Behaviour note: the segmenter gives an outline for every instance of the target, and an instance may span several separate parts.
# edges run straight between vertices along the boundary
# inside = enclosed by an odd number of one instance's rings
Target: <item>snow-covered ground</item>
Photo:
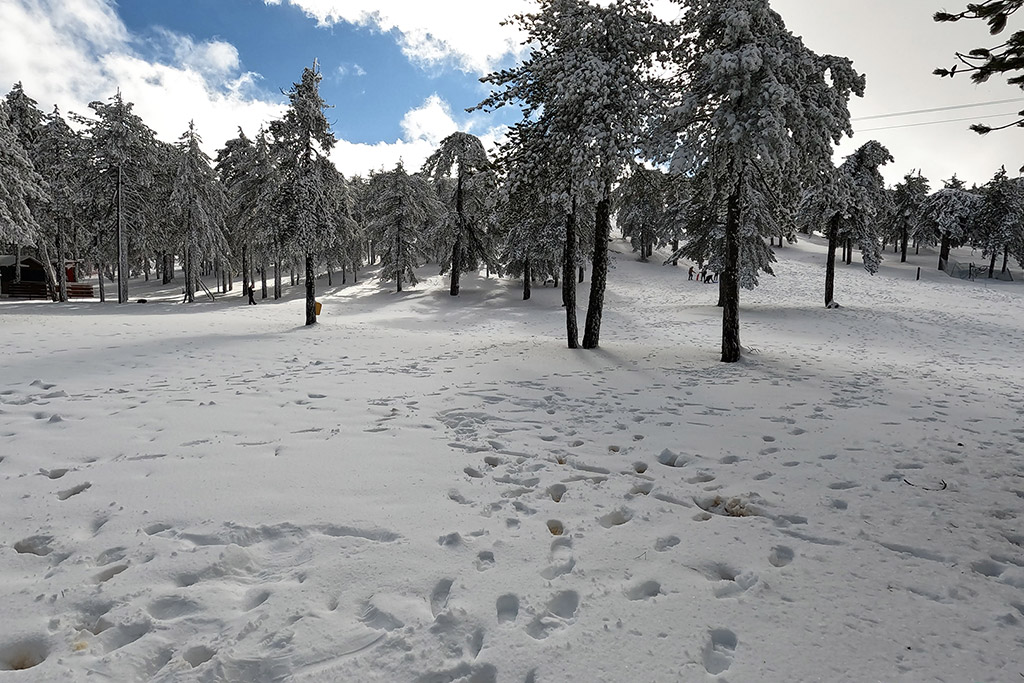
[[[401,295],[373,278],[327,290],[319,325],[305,329],[298,286],[281,302],[246,307],[241,297],[182,306],[178,289],[133,283],[132,298],[147,296],[148,304],[0,302],[0,682],[55,681],[663,682],[668,681],[1024,681],[1024,291],[1019,284],[958,281],[936,272],[930,252],[869,277],[858,264],[837,269],[837,311],[822,307],[823,249],[814,239],[779,251],[778,276],[742,298],[743,362],[722,365],[716,287],[686,281],[686,269],[639,262],[616,240],[600,351],[566,350],[558,291],[539,287],[525,303],[515,282],[468,277],[457,300],[438,276]]]

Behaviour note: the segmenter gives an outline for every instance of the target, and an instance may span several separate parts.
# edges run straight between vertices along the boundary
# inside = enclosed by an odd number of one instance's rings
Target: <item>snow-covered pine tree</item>
[[[205,258],[229,255],[229,249],[225,235],[224,222],[227,206],[227,200],[222,186],[211,164],[210,159],[200,147],[201,139],[195,129],[194,123],[190,122],[188,130],[179,138],[178,146],[179,154],[170,204],[183,229],[183,258],[185,286],[185,301],[194,303],[197,281],[200,276],[199,266]]]
[[[922,205],[929,192],[929,181],[919,173],[906,173],[902,182],[896,184],[892,191],[892,200],[893,216],[891,227],[893,235],[900,245],[901,257],[901,262],[906,262],[907,256],[908,244],[911,238],[919,238],[921,229],[921,211]]]
[[[527,183],[516,182],[506,175],[499,187],[498,223],[503,233],[500,257],[504,272],[511,277],[521,277],[523,281],[523,300],[530,300],[533,281],[538,278],[544,281],[550,276],[557,282],[563,258],[563,235],[562,223],[564,219],[561,208],[540,191],[538,186]],[[505,166],[509,159],[501,156],[501,167],[514,175],[516,170],[514,165]],[[571,287],[575,288],[575,282],[570,282]]]
[[[0,243],[27,245],[34,244],[38,238],[39,225],[30,207],[40,205],[48,199],[43,179],[36,170],[17,134],[11,126],[9,104],[5,101],[0,101]]]
[[[450,296],[459,295],[461,273],[476,271],[483,262],[494,268],[490,235],[494,223],[496,198],[496,177],[482,143],[476,136],[463,132],[456,132],[442,140],[439,147],[424,163],[422,174],[433,182],[447,211],[439,223],[436,237],[440,246],[451,255],[442,265],[441,274],[450,270]]]
[[[617,218],[616,222],[624,238],[629,239],[633,250],[639,252],[639,260],[646,262],[656,249],[667,245],[675,227],[669,220],[666,203],[666,195],[668,188],[668,180],[665,174],[658,170],[635,165],[627,176],[621,180],[613,195]]]
[[[694,175],[692,198],[705,207],[693,214],[707,217],[697,223],[705,233],[687,237],[700,254],[713,261],[719,273],[723,311],[722,361],[735,362],[741,358],[739,326],[739,288],[755,286],[758,271],[771,272],[772,250],[764,241],[784,232],[801,185],[814,186],[831,166],[832,147],[844,135],[852,135],[847,104],[851,94],[863,94],[864,81],[846,58],[816,55],[791,33],[766,0],[675,0],[688,8],[681,21],[682,39],[673,57],[676,71],[673,90],[678,94],[657,132],[655,149],[662,160],[673,159],[673,171]]]
[[[77,253],[81,209],[83,205],[80,166],[82,141],[79,135],[70,128],[55,106],[54,111],[44,119],[37,146],[36,162],[47,181],[50,199],[40,217],[42,241],[52,246],[52,254],[57,263],[55,299],[64,302],[68,301],[66,262],[73,249]]]
[[[921,218],[922,228],[932,240],[940,245],[938,264],[938,270],[946,270],[951,248],[960,246],[968,241],[973,217],[980,208],[981,200],[980,196],[965,189],[964,182],[954,175],[950,180],[944,181],[945,187],[929,195],[924,201],[921,208]]]
[[[285,223],[284,246],[286,250],[299,255],[304,261],[306,301],[305,325],[316,324],[315,303],[316,266],[334,240],[332,218],[336,208],[332,203],[332,188],[324,182],[328,176],[322,167],[327,162],[327,155],[336,142],[324,112],[328,107],[318,93],[322,76],[315,61],[313,67],[304,69],[301,80],[285,93],[291,102],[282,119],[272,122],[270,128],[273,138],[272,148],[280,176],[280,206]]]
[[[128,233],[142,229],[146,212],[146,202],[142,190],[151,184],[156,163],[154,132],[132,111],[134,104],[125,101],[119,90],[107,103],[96,101],[89,104],[96,118],[74,117],[79,123],[84,124],[88,151],[91,157],[87,185],[91,190],[92,200],[100,210],[113,217],[115,236],[119,304],[128,302]],[[100,261],[100,277],[102,281],[103,262]]]
[[[444,212],[444,208],[430,183],[420,175],[409,175],[405,170],[400,161],[394,170],[370,174],[369,192],[371,209],[366,228],[368,233],[376,243],[381,264],[380,280],[395,280],[397,292],[403,291],[403,283],[418,284],[415,269],[421,263],[427,242],[424,238],[428,230],[440,220]]]
[[[1020,253],[1019,245],[1024,239],[1024,187],[1020,179],[1009,178],[1003,166],[981,190],[982,203],[974,216],[972,235],[972,244],[982,250],[983,256],[989,258],[988,278],[994,277],[997,257],[1002,256],[1002,271],[1006,270],[1008,256],[1011,251]]]
[[[648,0],[617,0],[602,6],[582,0],[541,0],[536,13],[516,15],[513,20],[528,34],[531,52],[523,63],[511,69],[496,72],[482,79],[499,89],[477,106],[488,109],[518,102],[523,104],[524,121],[538,127],[546,152],[566,168],[562,202],[567,220],[567,243],[573,243],[577,208],[591,202],[595,218],[592,249],[593,269],[582,347],[597,348],[599,341],[608,267],[608,242],[610,237],[612,188],[624,166],[635,158],[641,133],[650,114],[659,103],[651,67],[657,55],[667,50],[672,31],[650,13]],[[575,287],[566,302],[569,346],[574,348]],[[566,262],[563,272],[563,288],[572,285],[576,275]],[[533,162],[542,165],[551,162],[541,154]]]
[[[232,253],[238,256],[240,269],[242,273],[242,297],[247,296],[252,271],[251,257],[252,253],[250,237],[242,228],[245,208],[242,202],[244,182],[254,165],[255,145],[239,126],[238,136],[227,141],[223,147],[216,152],[215,168],[223,186],[227,200],[226,223],[226,233]]]
[[[866,271],[876,273],[882,259],[881,228],[879,217],[889,210],[887,205],[890,200],[885,190],[884,181],[878,168],[893,159],[887,149],[873,139],[863,145],[845,159],[842,165],[836,170],[831,181],[807,193],[802,208],[805,224],[819,226],[828,239],[824,300],[827,308],[838,307],[834,299],[834,281],[836,248],[848,240],[858,243]]]

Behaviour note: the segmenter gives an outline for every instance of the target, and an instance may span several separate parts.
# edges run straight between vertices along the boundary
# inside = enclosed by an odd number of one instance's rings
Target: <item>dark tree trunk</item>
[[[64,233],[62,227],[58,222],[55,240],[58,275],[58,300],[61,302],[68,302],[67,282],[68,284],[66,264],[64,254],[65,254]]]
[[[574,279],[576,244],[576,214],[574,197],[572,211],[566,216],[564,252],[563,250],[562,295],[563,303],[566,310],[566,324],[568,349],[578,349],[578,324],[576,316],[576,283]]]
[[[99,292],[99,296],[101,303],[105,302],[105,290],[103,274],[103,266],[102,262],[98,260],[96,264],[97,270],[97,275]],[[97,251],[98,249],[98,236],[97,238]]]
[[[123,168],[118,166],[116,211],[117,215],[116,225],[117,235],[117,270],[118,292],[118,303],[128,303],[128,275],[126,237],[123,225]]]
[[[853,248],[852,239],[848,238],[846,241],[846,247],[845,264],[849,266],[852,262]]]
[[[531,263],[528,257],[524,260],[523,277],[523,301],[531,299],[531,288],[532,272]]]
[[[1007,269],[1008,260],[1009,252],[1009,247],[1005,247],[1004,250],[1002,262],[1001,272],[1005,273]]]
[[[250,284],[250,274],[249,263],[250,259],[249,254],[248,245],[243,242],[242,249],[242,274],[243,282],[242,293],[243,297],[247,296]]]
[[[907,259],[909,237],[909,233],[906,229],[902,229],[900,239],[901,259],[901,263],[905,263]]]
[[[825,288],[825,293],[824,298],[826,307],[832,307],[834,300],[834,283],[836,252],[838,244],[838,231],[840,216],[837,215],[830,220],[828,231],[828,247],[826,265]]]
[[[461,233],[456,238],[452,248],[451,259],[451,271],[450,296],[458,296],[460,291],[460,277],[462,266],[462,242]],[[458,210],[461,210],[461,196],[458,201],[460,206]]]
[[[739,362],[741,355],[739,309],[739,291],[738,280],[739,254],[740,184],[738,180],[736,186],[728,198],[725,231],[725,264],[719,276],[720,292],[723,305],[722,362]]]
[[[327,266],[327,270],[328,286],[333,288],[333,268],[329,262]]]
[[[993,251],[990,261],[988,272],[988,278],[990,279],[994,277],[995,263],[996,263],[997,255],[995,251]]]
[[[305,258],[305,280],[306,300],[305,304],[306,316],[305,325],[311,325],[316,323],[317,319],[315,311],[315,282],[314,263],[312,254],[307,252]]]
[[[949,255],[951,247],[951,239],[949,233],[944,233],[941,238],[939,259],[938,264],[938,270],[945,270],[945,267],[948,263]]]
[[[261,259],[260,273],[261,279],[261,299],[267,299],[268,297],[267,270],[268,272],[269,263],[266,255],[263,255]]]
[[[719,296],[717,306],[724,308],[725,304],[725,299],[726,295],[724,283],[724,278],[722,278],[720,273],[719,278],[719,292],[718,290]]]
[[[21,263],[22,259],[22,248],[20,244],[15,246],[15,260],[14,283],[21,283],[22,279],[22,267]]]
[[[578,271],[578,282],[583,284],[585,276],[585,266],[579,264]]]
[[[609,258],[608,249],[611,227],[611,188],[610,183],[605,186],[603,194],[596,207],[590,293],[582,347],[586,349],[598,348],[602,318],[604,297],[606,288]]]

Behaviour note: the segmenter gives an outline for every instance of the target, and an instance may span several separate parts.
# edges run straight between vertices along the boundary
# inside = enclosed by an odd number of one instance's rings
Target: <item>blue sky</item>
[[[386,32],[371,26],[358,26],[344,22],[322,27],[295,5],[266,5],[260,0],[176,0],[172,2],[128,1],[118,4],[118,14],[134,35],[151,38],[139,46],[153,58],[161,58],[153,33],[162,28],[202,41],[221,40],[234,45],[239,52],[242,70],[261,74],[257,86],[267,98],[280,97],[280,92],[299,79],[302,69],[317,59],[324,77],[321,86],[322,97],[334,107],[328,114],[336,135],[352,142],[367,143],[398,139],[402,133],[399,121],[406,112],[422,105],[433,93],[441,94],[453,109],[464,109],[477,103],[486,92],[476,78],[452,63],[425,66],[412,63],[399,46],[400,33],[396,28]]]
[[[331,157],[347,175],[393,166],[399,159],[416,169],[446,134],[465,129],[491,145],[518,116],[517,109],[491,114],[464,112],[488,94],[478,78],[522,56],[521,36],[499,23],[510,15],[536,7],[527,0],[134,0],[0,0],[0,94],[18,80],[46,112],[56,103],[64,112],[88,113],[89,101],[108,98],[119,89],[162,140],[175,140],[193,119],[211,154],[241,126],[249,135],[282,112],[282,92],[300,77],[302,69],[318,59],[323,75],[322,96],[333,107],[328,114],[339,141]],[[891,183],[920,168],[936,188],[954,173],[971,182],[985,182],[1002,164],[1014,172],[1024,163],[1024,131],[1015,130],[980,138],[966,128],[975,119],[998,125],[1024,106],[1023,93],[999,79],[977,87],[966,78],[940,79],[930,73],[936,66],[952,66],[954,50],[993,44],[979,24],[936,25],[930,15],[942,4],[933,0],[772,0],[772,5],[815,52],[849,56],[868,81],[867,96],[850,103],[858,134],[839,148],[837,160],[871,138],[880,140],[897,160],[883,171]],[[662,16],[674,16],[679,9],[668,0],[652,0]],[[924,108],[941,110],[929,114],[901,115]],[[947,10],[964,3],[952,0]]]

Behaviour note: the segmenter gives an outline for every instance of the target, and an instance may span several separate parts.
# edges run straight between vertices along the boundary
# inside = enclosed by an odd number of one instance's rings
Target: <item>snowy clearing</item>
[[[466,276],[457,300],[438,276],[401,295],[374,278],[327,290],[319,325],[303,328],[301,286],[289,289],[291,299],[247,308],[241,295],[183,307],[178,289],[132,283],[132,298],[148,297],[149,304],[0,302],[0,586],[0,681],[532,681],[1024,681],[1024,407],[1024,309],[1020,284],[957,281],[935,271],[931,252],[870,276],[857,264],[837,268],[837,311],[822,308],[823,247],[807,240],[778,251],[777,275],[742,297],[743,362],[720,364],[721,318],[716,287],[687,281],[685,270],[614,254],[600,351],[568,351],[558,290],[540,287],[523,303],[517,282]]]

